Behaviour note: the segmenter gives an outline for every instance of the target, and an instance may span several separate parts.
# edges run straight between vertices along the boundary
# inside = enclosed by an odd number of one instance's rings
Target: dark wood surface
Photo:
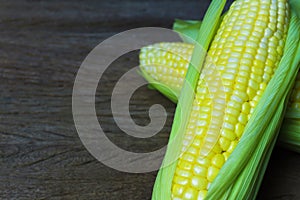
[[[192,0],[187,3],[179,0],[147,1],[130,0],[126,1],[98,1],[20,0],[8,1],[0,0],[0,89],[1,93],[0,100],[0,199],[110,199],[114,200],[127,199],[150,199],[153,185],[157,171],[143,174],[134,174],[119,172],[104,165],[89,154],[81,142],[75,128],[72,116],[72,105],[71,98],[73,85],[76,73],[81,63],[87,55],[95,46],[108,37],[119,32],[132,28],[148,26],[156,26],[170,28],[174,18],[201,19],[209,1]],[[150,139],[133,139],[124,135],[116,125],[108,108],[110,95],[114,85],[118,79],[125,71],[138,64],[137,52],[133,52],[118,59],[106,72],[104,78],[100,84],[104,86],[97,90],[97,100],[96,107],[101,124],[109,137],[114,143],[127,150],[138,152],[148,152],[164,146],[167,142],[172,120],[175,105],[159,94],[144,87],[140,88],[133,96],[131,102],[131,113],[137,124],[144,125],[149,124],[148,107],[155,103],[160,103],[165,107],[168,113],[168,119],[166,125],[159,134]],[[258,199],[296,200],[300,198],[300,155],[281,148],[277,146],[273,154],[264,179]]]

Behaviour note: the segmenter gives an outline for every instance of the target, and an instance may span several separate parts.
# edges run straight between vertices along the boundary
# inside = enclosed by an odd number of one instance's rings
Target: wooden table
[[[158,1],[151,0],[143,1],[134,0],[122,1],[98,1],[94,0],[82,1],[76,0],[70,1],[22,0],[6,1],[2,0],[0,8],[0,78],[1,82],[0,87],[1,94],[0,101],[0,199],[128,199],[132,200],[150,199],[153,185],[157,171],[143,174],[133,174],[120,172],[105,166],[90,155],[81,142],[75,128],[72,115],[72,90],[75,77],[81,63],[89,52],[98,44],[105,39],[121,31],[137,27],[154,26],[170,28],[174,18],[193,19],[201,19],[209,1],[192,0],[187,3],[178,0],[172,1],[168,0]],[[138,90],[131,99],[130,109],[133,118],[138,124],[143,125],[149,124],[148,109],[154,102],[164,105],[168,113],[168,119],[166,124],[159,134],[150,139],[134,139],[125,135],[116,125],[108,108],[110,95],[114,85],[118,79],[125,71],[138,64],[138,51],[124,55],[112,64],[101,83],[103,87],[98,87],[96,99],[96,107],[100,121],[107,135],[114,143],[127,150],[138,152],[148,152],[164,146],[167,142],[172,120],[175,105],[158,93],[143,87]],[[300,156],[277,146],[274,152],[261,188],[258,199],[300,199]]]

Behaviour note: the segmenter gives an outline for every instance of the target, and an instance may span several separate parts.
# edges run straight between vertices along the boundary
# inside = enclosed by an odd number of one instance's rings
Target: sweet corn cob
[[[225,17],[212,43],[201,76],[205,79],[200,79],[197,89],[193,107],[181,150],[182,154],[179,159],[173,180],[172,191],[172,195],[173,199],[204,199],[211,183],[212,183],[221,168],[238,143],[243,133],[249,119],[260,98],[278,65],[282,56],[289,20],[288,5],[285,0],[280,0],[275,3],[271,1],[236,1],[232,6],[228,13]],[[220,73],[222,86],[219,84],[214,71],[211,66],[212,62],[216,65],[217,73]],[[224,86],[225,98],[222,97],[222,88]],[[206,84],[215,84],[209,89]]]
[[[286,36],[289,25],[289,11],[287,1],[283,0],[272,1],[264,0],[258,1],[238,0],[231,7],[228,13],[224,18],[208,52],[198,83],[187,124],[184,131],[182,143],[179,147],[181,151],[179,158],[176,163],[171,186],[171,199],[204,199],[211,186],[213,187],[214,180],[217,176],[219,171],[238,144],[250,119],[253,113],[257,114],[256,107],[280,62],[283,54]],[[272,126],[268,127],[266,131],[274,132],[276,127],[275,123],[279,122],[284,100],[277,99],[280,103],[280,110],[271,121]],[[163,169],[159,173],[157,180],[160,184],[164,176],[169,176],[172,167],[165,174]],[[161,195],[166,199],[162,191],[159,196],[154,192],[154,199]],[[256,158],[251,158],[251,162],[258,162]],[[175,123],[178,118],[175,113]],[[184,87],[183,92],[189,90]],[[256,151],[257,156],[262,155]],[[261,102],[258,107],[263,107]],[[213,195],[208,192],[208,196]],[[167,157],[169,152],[168,148]]]
[[[141,49],[140,56],[140,65],[142,70],[144,74],[146,73],[156,82],[164,86],[164,88],[168,88],[173,92],[165,92],[165,90],[160,91],[173,101],[176,102],[183,84],[184,79],[191,57],[194,46],[193,44],[183,43],[160,43],[148,46]],[[295,123],[300,122],[300,73],[299,71],[290,99],[288,106],[288,110],[292,111],[294,113],[299,113],[298,115],[291,116],[287,116],[288,119],[284,121],[284,127],[281,129],[283,130],[281,134],[288,134],[285,136],[280,136],[281,141],[287,149],[295,150],[296,145],[296,151],[299,152],[300,144],[300,136],[295,135],[300,131],[297,131],[300,127],[295,127]],[[265,78],[271,78],[267,73],[263,73]],[[291,129],[289,126],[289,122],[295,128]],[[292,137],[295,140],[291,140]]]

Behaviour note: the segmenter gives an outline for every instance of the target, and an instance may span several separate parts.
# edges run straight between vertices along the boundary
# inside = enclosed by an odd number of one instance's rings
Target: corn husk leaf
[[[187,20],[175,19],[175,21],[173,25],[173,30],[179,33],[179,34],[184,42],[189,43],[194,43],[197,37],[200,27],[202,23],[201,21],[193,20]]]
[[[216,31],[218,27],[219,23],[219,19],[226,1],[224,0],[213,0],[208,9],[198,33],[196,43],[188,70],[175,113],[175,115],[171,133],[170,136],[167,150],[162,166],[158,173],[155,183],[152,196],[152,200],[167,200],[171,199],[171,190],[172,178],[174,174],[177,163],[177,158],[179,157],[182,138],[185,129],[190,115],[192,104],[194,97],[194,93],[201,70],[205,58],[205,54]]]

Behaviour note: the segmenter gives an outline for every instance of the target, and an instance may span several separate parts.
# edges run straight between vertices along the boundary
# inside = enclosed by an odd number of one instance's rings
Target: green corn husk
[[[243,136],[235,149],[223,166],[215,179],[210,186],[206,199],[255,199],[273,148],[277,138],[285,110],[289,95],[296,77],[300,60],[300,22],[294,11],[292,13],[289,30],[284,50],[284,54],[276,71],[254,111],[245,129]],[[182,134],[187,122],[186,116],[189,115],[195,87],[199,76],[204,57],[202,55],[198,61],[196,55],[199,55],[200,51],[194,50],[190,65],[186,76],[184,85],[179,98],[168,146],[162,167],[159,171],[155,184],[152,197],[153,200],[167,200],[171,199],[171,184],[177,162],[180,147],[179,145],[182,138]],[[209,21],[212,15],[211,10],[216,15],[220,14],[225,2],[216,0],[212,2],[207,15],[205,17],[200,29],[197,41],[201,46],[206,38],[206,47],[204,44],[204,50],[207,49],[212,36],[211,34],[203,34],[204,30],[211,29]],[[169,87],[161,86],[161,90],[167,90],[168,96],[175,96]],[[211,37],[207,40],[207,35]],[[199,69],[192,67],[197,66]]]
[[[167,151],[160,170],[159,171],[155,182],[152,196],[152,200],[171,200],[171,190],[172,178],[175,172],[175,170],[180,151],[179,147],[182,140],[183,135],[183,131],[186,127],[189,114],[190,114],[195,90],[200,73],[205,57],[205,53],[208,49],[210,43],[218,27],[221,13],[226,2],[225,0],[213,0],[209,8],[208,9],[201,27],[200,27],[192,57],[189,66],[186,77],[181,94],[179,98],[177,108],[176,108],[174,120],[169,140]]]
[[[173,25],[173,30],[174,30],[179,33],[183,41],[187,43],[194,43],[196,39],[198,32],[202,23],[201,21],[195,20],[187,20],[175,19],[175,21]]]

